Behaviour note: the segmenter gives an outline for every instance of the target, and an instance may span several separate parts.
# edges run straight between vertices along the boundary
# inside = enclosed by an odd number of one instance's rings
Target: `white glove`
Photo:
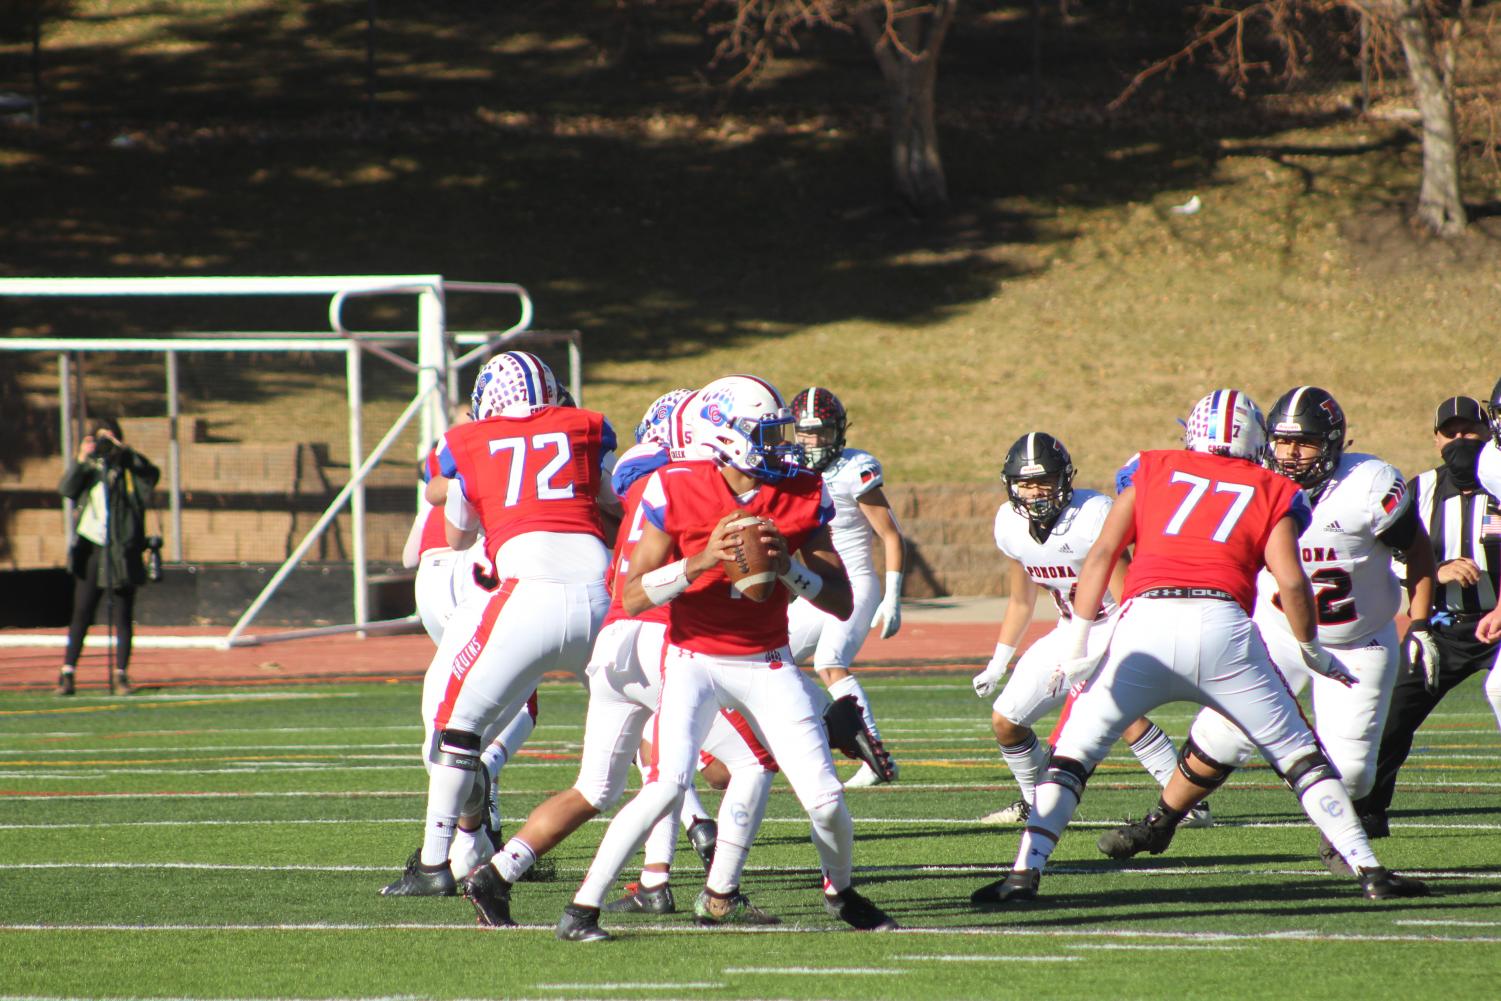
[[[1410,624],[1404,644],[1403,653],[1412,671],[1421,672],[1425,687],[1430,692],[1434,692],[1438,689],[1439,652],[1427,620],[1417,619]]]
[[[1093,675],[1102,658],[1101,654],[1087,655],[1065,659],[1051,672],[1047,684],[1047,691],[1050,698],[1060,697],[1076,686],[1081,685]]]
[[[984,670],[972,678],[972,685],[978,698],[986,698],[992,694],[998,686],[1015,651],[1014,645],[998,644],[994,654]]]
[[[885,576],[886,580],[883,598],[875,612],[870,625],[870,629],[879,629],[880,639],[888,639],[897,633],[901,625],[900,600],[903,573],[896,571],[888,571]]]
[[[1343,668],[1343,666],[1315,639],[1308,642],[1299,642],[1305,666],[1310,670],[1337,682],[1348,688],[1358,683],[1358,679]]]

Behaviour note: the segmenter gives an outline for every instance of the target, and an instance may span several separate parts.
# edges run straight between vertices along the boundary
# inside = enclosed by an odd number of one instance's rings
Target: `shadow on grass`
[[[364,2],[314,5],[230,5],[210,18],[170,6],[76,17],[80,41],[47,51],[48,125],[5,135],[10,210],[0,226],[0,250],[16,272],[36,275],[429,273],[524,283],[539,305],[535,327],[584,329],[591,359],[653,359],[766,342],[808,326],[850,322],[876,327],[921,328],[1001,293],[1004,283],[1043,270],[1074,235],[1062,209],[1149,202],[1162,193],[1207,186],[1224,136],[1250,140],[1294,123],[1290,117],[1253,114],[1189,71],[1126,120],[1099,111],[1137,64],[1177,37],[1180,14],[1167,13],[1145,30],[1135,12],[1106,5],[1064,28],[1048,22],[1044,117],[1027,122],[1029,35],[1024,22],[966,11],[945,52],[939,128],[954,207],[943,219],[915,220],[891,195],[882,87],[866,51],[845,35],[815,36],[757,89],[729,94],[709,84],[710,40],[682,3],[648,9],[560,3],[521,8],[448,0],[384,13],[375,32],[378,102],[367,115]],[[16,303],[11,329],[71,335],[157,334],[186,329],[326,329],[323,303],[306,300],[205,300],[126,307],[104,302]],[[277,393],[279,381],[233,365],[187,390],[239,401]],[[514,318],[509,306],[452,300],[453,324],[497,328]],[[411,327],[411,305],[381,300],[355,310],[366,327]],[[371,399],[406,392],[403,379],[371,385]],[[1324,157],[1369,153],[1356,146]]]

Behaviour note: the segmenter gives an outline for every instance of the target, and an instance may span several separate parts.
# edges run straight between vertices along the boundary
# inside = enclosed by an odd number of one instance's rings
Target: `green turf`
[[[555,942],[550,931],[604,829],[592,823],[555,853],[558,880],[519,886],[513,907],[523,931],[479,931],[463,900],[383,900],[375,891],[395,874],[418,836],[424,781],[415,760],[417,687],[398,685],[145,694],[132,700],[0,695],[0,950],[0,997],[364,998],[415,997],[1160,999],[1492,997],[1500,921],[1501,739],[1477,683],[1466,683],[1425,726],[1399,789],[1391,838],[1376,845],[1388,865],[1430,876],[1438,894],[1428,900],[1378,904],[1363,900],[1350,882],[1327,875],[1311,855],[1317,837],[1266,768],[1246,769],[1213,799],[1217,828],[1182,832],[1169,854],[1122,864],[1103,859],[1092,845],[1101,827],[1152,804],[1151,780],[1121,753],[1102,764],[1036,904],[981,914],[966,898],[1013,854],[1018,833],[972,822],[1013,797],[987,734],[986,713],[960,674],[866,678],[904,772],[898,786],[853,791],[859,884],[909,929],[898,936],[843,932],[820,908],[814,855],[798,805],[780,780],[744,886],[756,902],[785,918],[783,929],[755,934],[694,930],[688,918],[605,918],[618,941],[589,947]],[[542,723],[525,753],[503,776],[510,828],[544,795],[572,781],[584,699],[576,686],[545,687]],[[688,906],[701,870],[684,844],[676,883],[680,908]],[[1179,737],[1190,715],[1180,704],[1154,716]]]

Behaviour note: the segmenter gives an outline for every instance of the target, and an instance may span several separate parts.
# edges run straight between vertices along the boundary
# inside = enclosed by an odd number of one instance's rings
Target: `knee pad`
[[[1178,758],[1177,771],[1192,784],[1209,792],[1219,788],[1234,770],[1233,766],[1225,765],[1208,756],[1193,739],[1191,733],[1185,740]],[[1215,774],[1209,777],[1200,776],[1187,766],[1187,759],[1191,755],[1198,761],[1214,770]]]
[[[1341,775],[1335,767],[1328,759],[1321,748],[1315,746],[1285,766],[1280,766],[1278,770],[1284,781],[1297,796],[1301,797],[1306,790],[1315,784],[1326,779],[1341,780]]]
[[[1060,785],[1072,792],[1077,799],[1081,799],[1083,791],[1092,771],[1077,760],[1059,755],[1055,752],[1051,755],[1041,782]]]
[[[437,763],[470,772],[478,772],[481,766],[480,754],[483,744],[481,737],[477,733],[453,729],[444,729],[439,732]]]

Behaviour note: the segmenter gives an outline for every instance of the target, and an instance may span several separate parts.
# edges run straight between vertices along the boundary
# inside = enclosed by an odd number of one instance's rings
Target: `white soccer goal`
[[[274,534],[281,564],[226,635],[183,637],[137,636],[136,645],[224,647],[348,631],[371,632],[410,627],[415,617],[370,621],[366,488],[402,434],[416,424],[416,458],[421,458],[447,424],[449,405],[461,397],[462,371],[504,344],[565,353],[569,390],[582,403],[581,338],[577,332],[532,332],[532,303],[524,287],[509,283],[451,281],[437,275],[276,277],[58,278],[0,279],[0,298],[116,300],[123,302],[211,297],[328,297],[328,329],[292,331],[195,331],[179,335],[143,338],[0,337],[0,352],[57,355],[56,400],[61,462],[73,453],[82,417],[80,383],[85,359],[160,356],[164,368],[161,395],[165,419],[162,492],[167,499],[166,556],[175,563],[194,558],[194,550],[236,541],[255,546],[256,539],[227,540],[183,500],[193,484],[228,482],[220,469],[185,468],[181,402],[183,367],[201,359],[240,359],[264,365],[267,358],[343,359],[349,478],[309,527],[295,511],[279,522]],[[337,547],[351,565],[353,604],[349,622],[277,632],[246,632],[281,585],[318,545],[327,551],[326,535],[341,517],[349,535]],[[365,448],[366,395],[361,363],[368,354],[415,376],[415,388],[408,403],[375,445]],[[416,300],[416,324],[411,330],[355,331],[346,326],[346,310],[353,298],[392,297]],[[454,295],[504,297],[515,307],[508,323],[489,330],[452,330],[447,323],[447,299]],[[414,484],[409,456],[385,465],[386,480]],[[56,522],[31,520],[31,533],[10,524],[9,535],[47,535]],[[61,642],[62,637],[10,636],[0,639],[9,645]],[[71,510],[63,504],[62,532],[71,532]],[[212,450],[201,445],[193,455]]]

